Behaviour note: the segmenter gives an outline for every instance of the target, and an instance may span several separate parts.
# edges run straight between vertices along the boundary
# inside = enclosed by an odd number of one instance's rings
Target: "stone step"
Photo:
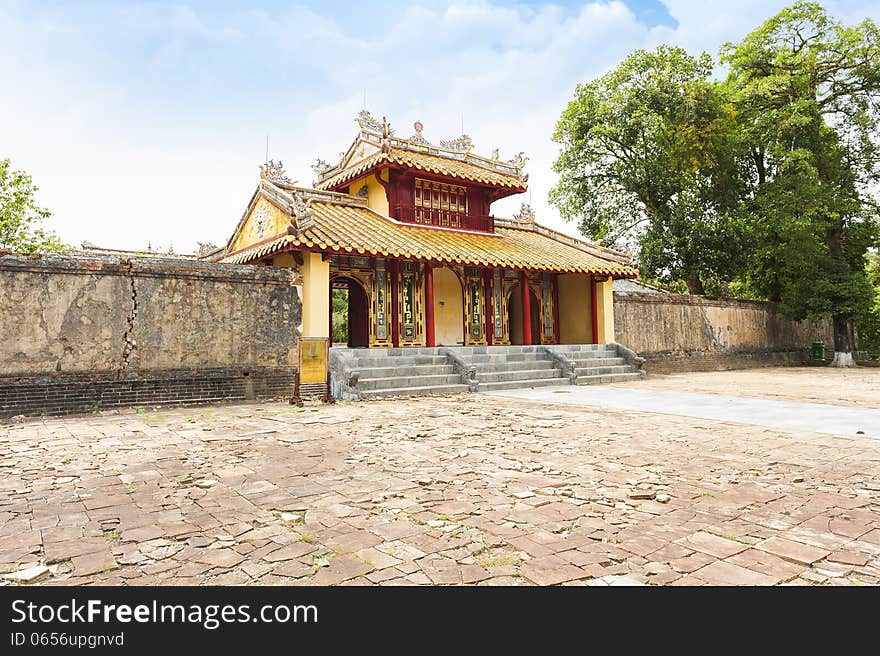
[[[577,376],[576,385],[588,385],[613,383],[636,380],[642,377],[641,372],[602,375]]]
[[[560,353],[571,352],[577,352],[586,353],[600,351],[607,351],[616,352],[616,346],[609,344],[577,344],[573,345],[549,345],[548,348]]]
[[[359,394],[361,398],[372,398],[392,396],[407,396],[430,395],[462,393],[468,391],[468,385],[459,384],[457,385],[448,385],[428,387],[405,387],[365,390]]]
[[[575,360],[575,368],[589,368],[615,366],[629,366],[623,358],[595,358],[597,359]]]
[[[462,354],[462,358],[467,362],[475,364],[490,363],[524,362],[547,361],[551,360],[550,356],[546,353],[540,352],[513,353],[507,354],[499,352],[497,353],[475,354]]]
[[[488,391],[512,389],[524,389],[528,388],[567,385],[571,384],[567,378],[545,378],[543,379],[509,380],[494,382],[479,382],[478,391],[484,392]]]
[[[426,347],[396,348],[397,349],[388,348],[354,349],[333,347],[346,357],[351,358],[385,358],[390,357],[394,358],[403,357],[426,356],[441,356],[440,347]]]
[[[357,385],[358,390],[372,390],[394,388],[440,387],[457,384],[461,384],[461,376],[457,374],[449,375],[427,376],[418,376],[408,377],[398,376],[374,378],[361,378]]]
[[[382,367],[361,366],[356,369],[361,373],[361,378],[406,377],[448,375],[455,373],[453,365],[447,364],[440,365],[409,365]]]
[[[555,369],[528,369],[524,370],[487,372],[478,371],[477,378],[481,384],[485,382],[489,383],[493,382],[510,381],[531,380],[557,378],[561,379],[559,370]],[[565,382],[569,381],[566,377]]]
[[[503,362],[481,363],[474,363],[477,368],[478,374],[496,372],[511,371],[557,369],[556,363],[551,360],[531,360],[520,362]]]
[[[428,365],[444,365],[449,363],[445,356],[418,355],[416,356],[405,356],[375,357],[371,358],[359,357],[353,359],[354,368],[358,369],[365,368],[396,367],[405,366]]]
[[[571,360],[580,361],[588,361],[598,359],[614,359],[619,357],[616,351],[594,351],[590,352],[564,352],[560,354]]]
[[[623,365],[596,367],[578,367],[574,370],[578,376],[605,375],[614,374],[631,373],[636,370],[630,365],[621,364]]]

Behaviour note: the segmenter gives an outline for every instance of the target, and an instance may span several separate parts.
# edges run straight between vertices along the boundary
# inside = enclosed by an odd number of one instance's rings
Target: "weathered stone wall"
[[[796,322],[785,319],[772,304],[737,300],[713,300],[683,295],[630,292],[614,292],[614,310],[617,341],[647,359],[646,371],[657,372],[731,369],[782,364],[797,364],[806,361],[812,341],[823,340],[829,350],[833,345],[833,329],[830,321],[806,321]]]
[[[289,389],[292,379],[301,309],[290,269],[213,264],[182,259],[122,258],[75,255],[32,257],[5,255],[0,256],[0,299],[0,415],[15,414],[18,410],[55,412],[129,403],[251,397]]]

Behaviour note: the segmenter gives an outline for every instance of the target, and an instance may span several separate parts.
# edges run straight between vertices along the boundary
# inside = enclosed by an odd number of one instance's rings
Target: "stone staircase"
[[[485,391],[565,385],[570,384],[570,380],[563,372],[549,354],[538,347],[511,346],[501,347],[472,347],[468,349],[455,349],[461,352],[462,359],[475,368],[478,391]]]
[[[626,354],[621,352],[624,348],[614,344],[605,345],[587,344],[585,345],[572,345],[550,346],[544,347],[573,364],[573,383],[579,385],[586,385],[614,383],[640,379],[645,377],[645,372],[640,369],[641,362],[635,362],[635,354],[630,352],[629,362]]]
[[[331,351],[331,388],[336,398],[372,398],[386,396],[406,396],[430,394],[448,394],[468,391],[469,387],[447,355],[441,353],[439,348],[385,349],[355,349],[334,347]],[[348,371],[347,381],[344,376],[334,376],[334,360],[339,360]]]
[[[334,346],[330,356],[332,393],[338,398],[349,400],[391,396],[405,396],[513,389],[576,384],[581,385],[620,382],[644,377],[640,360],[630,351],[616,344],[602,345],[537,346],[451,347],[391,349],[355,349]]]

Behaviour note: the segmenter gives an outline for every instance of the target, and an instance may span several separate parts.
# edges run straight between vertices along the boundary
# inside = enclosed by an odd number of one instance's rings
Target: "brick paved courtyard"
[[[675,416],[534,403],[475,394],[429,399],[390,400],[295,409],[281,402],[172,409],[147,409],[0,424],[0,569],[9,585],[22,578],[41,584],[473,584],[490,585],[644,583],[676,585],[733,584],[876,584],[880,579],[880,440],[778,430]],[[878,389],[880,370],[852,372],[778,369],[660,377],[632,385],[729,392],[732,385],[753,396],[774,398],[785,383],[792,399],[808,400],[815,390],[846,381],[861,405],[871,405],[870,389]]]

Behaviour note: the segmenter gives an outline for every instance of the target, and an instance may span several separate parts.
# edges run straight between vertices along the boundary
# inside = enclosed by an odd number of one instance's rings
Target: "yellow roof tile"
[[[507,224],[497,225],[494,235],[433,228],[400,223],[383,216],[364,206],[312,199],[309,206],[314,224],[298,235],[282,234],[228,255],[220,261],[235,263],[248,263],[285,250],[315,250],[354,254],[504,268],[591,273],[621,277],[633,277],[638,273],[625,256],[551,231],[540,226],[522,227]]]
[[[491,170],[482,166],[451,158],[411,151],[393,149],[388,153],[379,152],[369,156],[355,165],[325,179],[316,184],[317,189],[330,189],[355,178],[382,164],[397,165],[422,171],[485,184],[491,186],[525,190],[527,188],[525,181],[514,175],[500,171]]]

